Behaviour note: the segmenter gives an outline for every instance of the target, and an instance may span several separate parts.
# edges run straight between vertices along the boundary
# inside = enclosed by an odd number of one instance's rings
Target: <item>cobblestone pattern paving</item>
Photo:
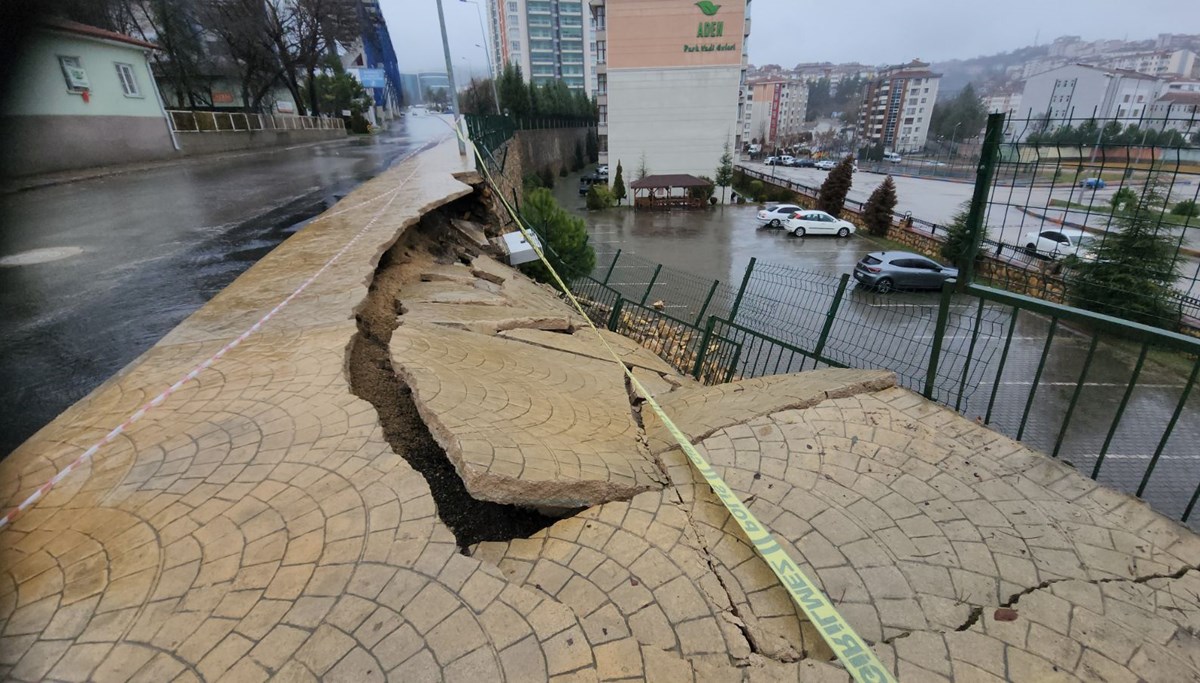
[[[769,412],[780,395],[799,398],[796,380],[776,378],[741,389],[736,385],[676,391],[662,398],[687,434],[712,432],[699,446],[717,470],[836,603],[852,625],[905,680],[1193,680],[1200,676],[1200,645],[1193,634],[1199,609],[1200,539],[1132,498],[1099,486],[1072,470],[902,389],[869,390],[869,380],[855,394],[752,417],[754,400]],[[672,483],[658,500],[645,493],[630,504],[612,503],[552,527],[531,541],[479,544],[474,555],[498,564],[508,578],[557,598],[588,621],[624,617],[618,630],[698,662],[712,636],[687,644],[710,613],[738,626],[742,640],[723,633],[734,661],[757,661],[775,676],[794,677],[797,657],[832,657],[680,449],[660,453]],[[590,602],[563,588],[617,581],[624,599],[635,581],[655,597],[653,603]],[[648,624],[662,624],[659,607],[681,597],[655,591],[686,584],[696,586],[682,597],[701,596],[709,611],[663,612],[677,640],[664,638]],[[706,591],[679,557],[703,556],[722,591]],[[687,519],[686,533],[659,528],[659,520]],[[577,561],[595,552],[605,557],[600,564]],[[713,430],[725,414],[741,421]]]
[[[151,350],[0,463],[0,500],[9,505],[23,498],[128,415],[279,302],[367,224],[361,242],[266,327],[135,425],[0,535],[0,679],[23,681],[611,681],[847,681],[724,511],[679,451],[660,441],[655,453],[672,485],[596,506],[525,539],[477,545],[465,556],[439,517],[426,481],[387,445],[373,407],[352,395],[345,375],[346,346],[357,330],[351,311],[364,299],[380,254],[424,211],[470,190],[450,174],[465,170],[450,142],[373,180],[275,251]],[[637,368],[727,481],[817,580],[902,680],[1195,680],[1199,675],[1200,538],[1134,501],[889,383],[885,374],[817,374],[708,388]],[[412,281],[448,283],[464,296],[498,295],[522,305],[413,302],[401,324],[480,336],[532,326],[571,332],[578,321],[552,294],[488,260],[425,267]],[[588,350],[553,350],[519,335],[491,340],[587,365]],[[391,203],[385,194],[409,178]]]
[[[318,219],[251,270],[126,371],[95,391],[0,464],[2,499],[11,506],[152,396],[216,350],[290,292],[375,215],[379,204],[359,203],[419,172],[356,247],[269,325],[132,428],[0,535],[0,679],[13,680],[117,681],[284,680],[370,681],[596,679],[595,655],[570,609],[503,580],[498,570],[459,553],[451,534],[438,519],[427,484],[386,444],[372,406],[351,394],[343,371],[346,343],[357,331],[350,311],[364,296],[380,250],[428,207],[470,191],[448,173],[461,167],[451,144],[405,163],[366,185],[337,207],[343,213]]]

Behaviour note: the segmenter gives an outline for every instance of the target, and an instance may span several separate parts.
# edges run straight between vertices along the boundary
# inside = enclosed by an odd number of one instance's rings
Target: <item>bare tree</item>
[[[281,82],[284,69],[276,54],[270,32],[266,8],[261,0],[209,0],[204,18],[206,26],[219,38],[223,51],[223,69],[236,75],[245,109],[249,111],[261,111],[265,100],[274,86]]]

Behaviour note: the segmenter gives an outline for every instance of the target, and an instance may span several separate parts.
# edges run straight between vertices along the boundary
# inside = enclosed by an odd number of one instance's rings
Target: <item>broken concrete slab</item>
[[[601,342],[596,339],[596,332],[589,328],[583,328],[570,335],[558,334],[529,329],[518,329],[502,332],[501,336],[548,348],[597,359],[614,362],[612,356]],[[630,366],[643,368],[661,374],[678,374],[675,370],[663,360],[631,339],[606,330],[600,330],[600,334],[610,349],[616,353],[622,362]]]
[[[521,342],[405,320],[392,336],[391,351],[394,368],[412,390],[417,407],[438,443],[445,449],[469,492],[475,498],[547,510],[568,510],[632,496],[661,486],[664,478],[640,438],[619,369],[611,363],[548,350]]]
[[[459,219],[452,219],[451,224],[460,234],[477,247],[484,247],[488,245],[489,241],[486,235],[486,228],[481,224],[471,221]]]
[[[711,386],[693,386],[666,396],[661,402],[663,408],[679,428],[694,442],[721,428],[743,422],[756,417],[791,408],[805,408],[828,399],[885,389],[895,385],[895,373],[878,370],[834,369],[830,368],[795,374],[764,377]],[[651,411],[644,416],[646,433],[653,453],[660,453],[677,445],[662,424]]]

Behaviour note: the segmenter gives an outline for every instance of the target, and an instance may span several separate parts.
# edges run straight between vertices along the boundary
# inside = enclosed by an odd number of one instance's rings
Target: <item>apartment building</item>
[[[1021,104],[1023,96],[1021,85],[1002,88],[981,98],[983,103],[989,114],[994,113],[1001,113],[1010,116],[1018,116],[1022,114]]]
[[[736,149],[741,143],[743,112],[738,108],[748,62],[747,41],[750,30],[750,0],[728,1],[722,4],[696,3],[691,0],[589,0],[595,29],[597,85],[601,162],[614,166],[619,162],[625,167],[627,180],[634,176],[634,170],[643,164],[654,174],[712,175],[727,144]]]
[[[741,136],[743,141],[755,141],[767,148],[789,144],[797,138],[803,127],[807,107],[808,87],[806,83],[792,79],[761,79],[748,84],[742,120],[743,124]]]
[[[538,84],[560,78],[572,89],[588,91],[593,81],[592,70],[591,41],[588,36],[587,9],[583,0],[489,0],[490,36],[493,68],[499,73],[507,63],[511,63],[520,67],[527,80]]]
[[[925,147],[932,111],[937,98],[941,75],[930,71],[928,63],[914,60],[907,64],[885,67],[876,78],[867,84],[861,109],[858,130],[861,141],[875,143],[882,142],[886,151],[900,153],[919,152]]]
[[[1082,119],[1116,120],[1124,124],[1135,123],[1150,115],[1146,107],[1157,100],[1165,82],[1157,78],[1129,70],[1104,68],[1085,64],[1072,64],[1038,75],[1026,81],[1021,104],[1022,109],[1037,122],[1032,125],[1026,125],[1017,133],[1020,140],[1039,130],[1052,130],[1065,125],[1075,125]]]
[[[1097,61],[1097,65],[1107,68],[1129,70],[1151,76],[1164,77],[1171,75],[1189,76],[1200,75],[1197,69],[1200,63],[1195,52],[1185,49],[1179,50],[1167,50],[1117,53]]]

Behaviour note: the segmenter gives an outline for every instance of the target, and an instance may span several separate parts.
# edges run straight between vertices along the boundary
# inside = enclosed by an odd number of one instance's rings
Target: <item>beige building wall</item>
[[[680,173],[713,176],[727,141],[732,150],[740,131],[738,102],[742,76],[746,17],[745,2],[724,2],[713,16],[707,15],[691,0],[606,0],[608,164],[623,163],[626,179],[632,179],[643,158],[652,174]]]

